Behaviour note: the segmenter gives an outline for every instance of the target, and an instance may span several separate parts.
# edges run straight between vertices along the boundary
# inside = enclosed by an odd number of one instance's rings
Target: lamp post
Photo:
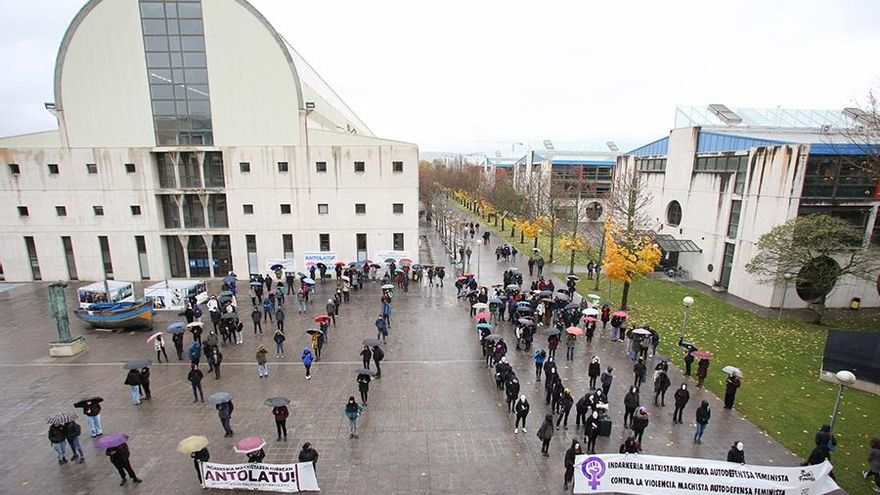
[[[688,311],[690,307],[694,304],[694,299],[690,296],[686,296],[682,299],[682,303],[684,307],[683,319],[682,322],[679,341],[681,342],[683,339],[687,321]]]
[[[778,312],[778,318],[781,318],[784,306],[787,291],[790,281],[794,276],[793,274],[789,273],[783,274],[784,281],[785,279],[783,293]]]
[[[831,416],[830,425],[830,429],[833,431],[834,424],[838,413],[843,391],[846,386],[852,386],[856,381],[856,377],[852,372],[845,370],[841,370],[835,374],[839,387],[838,393],[833,411]]]

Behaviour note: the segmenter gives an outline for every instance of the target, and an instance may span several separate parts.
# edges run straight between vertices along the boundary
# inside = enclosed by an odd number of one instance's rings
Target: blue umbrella
[[[422,269],[423,267],[424,266],[418,263],[416,263],[412,265],[412,269],[417,271]]]
[[[181,333],[184,329],[186,325],[182,322],[177,321],[179,322],[174,322],[170,324],[167,326],[167,330],[172,333],[175,333],[174,331],[178,330],[181,331],[176,333]]]
[[[530,306],[530,303],[526,301],[521,301],[516,304],[517,308],[528,307]]]
[[[181,334],[185,332],[185,329],[182,327],[176,327],[172,328],[168,328],[166,332],[174,335]]]
[[[261,286],[262,284],[260,282],[256,281],[251,281],[250,284],[252,286]]]
[[[492,326],[491,324],[487,323],[480,323],[476,325],[477,330],[478,329],[486,329],[491,330]]]
[[[228,285],[232,285],[236,283],[237,279],[235,276],[231,275],[227,275],[221,280]]]

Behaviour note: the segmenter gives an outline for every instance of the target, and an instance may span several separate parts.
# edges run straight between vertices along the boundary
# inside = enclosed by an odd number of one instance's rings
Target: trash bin
[[[858,310],[860,308],[860,304],[861,300],[859,297],[853,297],[850,304],[850,309],[854,310]]]

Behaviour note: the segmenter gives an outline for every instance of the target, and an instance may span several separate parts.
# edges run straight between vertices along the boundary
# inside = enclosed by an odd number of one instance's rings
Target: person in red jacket
[[[273,407],[272,414],[274,415],[277,432],[277,437],[276,441],[281,441],[282,439],[287,442],[287,435],[286,420],[289,415],[289,410],[285,405]]]

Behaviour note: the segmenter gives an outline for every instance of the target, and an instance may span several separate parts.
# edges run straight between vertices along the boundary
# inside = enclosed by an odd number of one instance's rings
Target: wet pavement
[[[360,421],[360,439],[350,440],[342,406],[350,395],[358,396],[353,370],[360,368],[360,340],[376,336],[373,322],[379,310],[379,284],[368,284],[363,292],[353,291],[350,304],[344,304],[321,361],[312,366],[313,379],[306,382],[299,356],[314,316],[322,312],[326,297],[317,297],[306,315],[297,315],[293,301],[286,302],[287,358],[276,360],[270,334],[255,338],[248,318],[243,345],[220,348],[225,355],[220,381],[205,373],[204,393],[230,391],[236,407],[231,421],[236,437],[225,439],[214,406],[192,402],[186,361],[176,361],[168,339],[172,363],[153,364],[151,376],[153,399],[138,406],[131,405],[121,362],[136,357],[156,358],[145,332],[111,333],[91,330],[72,317],[72,333],[86,336],[88,351],[73,358],[48,358],[48,342],[57,336],[46,306],[46,284],[21,284],[0,293],[0,441],[7,456],[0,470],[0,493],[102,494],[107,493],[201,493],[189,457],[175,452],[177,441],[191,434],[207,435],[212,462],[244,463],[244,455],[231,451],[235,440],[258,434],[268,441],[266,463],[294,462],[302,443],[309,440],[321,455],[316,469],[322,492],[332,494],[439,494],[536,493],[562,490],[563,454],[575,435],[573,410],[568,430],[558,431],[551,443],[550,458],[542,458],[535,432],[549,406],[543,405],[543,383],[535,383],[531,356],[511,350],[508,355],[532,404],[527,433],[513,434],[513,420],[482,359],[466,303],[457,299],[450,279],[444,288],[411,285],[409,294],[396,293],[382,378],[371,385],[369,406]],[[794,465],[800,460],[734,412],[724,410],[717,397],[692,387],[684,425],[671,425],[672,407],[647,407],[652,419],[644,437],[645,453],[724,459],[732,442],[742,439],[750,463]],[[119,488],[117,472],[87,434],[82,437],[86,463],[58,465],[46,436],[46,415],[71,408],[72,403],[86,395],[104,396],[102,419],[105,433],[129,433],[132,466],[145,483]],[[587,391],[587,360],[595,353],[616,370],[609,401],[614,424],[610,438],[599,438],[597,452],[616,452],[625,435],[621,427],[623,394],[632,380],[631,366],[621,345],[599,337],[589,349],[581,339],[574,362],[566,362],[561,348],[558,372],[577,399]],[[292,399],[287,442],[276,442],[274,421],[263,399],[278,394]],[[499,283],[505,265],[494,262],[495,236],[480,256],[481,283]],[[702,398],[709,400],[714,414],[700,446],[692,444],[694,410]],[[261,341],[269,347],[269,379],[258,379],[254,353]],[[423,226],[424,239],[437,263],[446,256],[436,234]],[[172,312],[157,314],[157,331],[178,317]],[[505,322],[496,330],[513,343],[512,329]],[[680,371],[671,368],[672,390],[680,384]],[[318,296],[328,296],[332,284],[318,285]],[[469,268],[476,272],[476,253]],[[645,391],[641,402],[651,402]]]

